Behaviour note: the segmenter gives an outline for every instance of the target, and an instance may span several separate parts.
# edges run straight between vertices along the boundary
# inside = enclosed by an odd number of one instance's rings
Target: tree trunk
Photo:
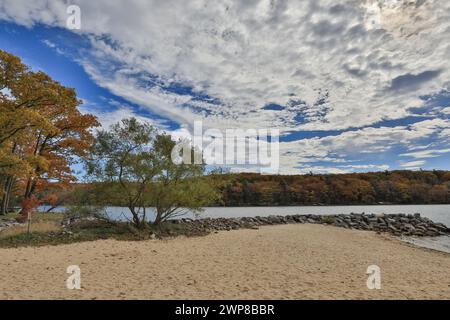
[[[161,224],[162,220],[162,213],[160,213],[160,210],[156,209],[156,216],[154,221],[153,224],[154,225],[156,226]]]
[[[27,183],[24,195],[24,199],[30,199],[32,195],[36,186],[37,180],[39,178],[35,178],[29,177],[27,181]],[[33,155],[35,156],[39,154],[40,154],[39,149],[40,142],[41,140],[41,133],[39,133]],[[34,170],[35,174],[38,176],[39,169],[38,165]]]
[[[47,208],[46,213],[50,213],[51,212],[59,206],[57,205],[53,205],[55,206],[51,206],[48,210]]]
[[[24,194],[24,199],[30,198],[31,194],[32,178],[28,178],[27,183]]]
[[[0,215],[5,215],[7,212],[7,194],[5,189],[4,192],[4,193],[2,198],[0,211]]]
[[[1,203],[0,212],[1,215],[4,215],[8,213],[9,206],[11,195],[12,188],[14,183],[14,176],[8,175],[6,178],[4,185],[4,192]],[[11,150],[12,155],[13,154],[15,153],[17,148],[17,144],[15,142]]]
[[[7,194],[7,190],[8,178],[6,178],[5,182],[3,184],[3,192],[1,204],[0,211],[0,215],[5,215],[6,213],[6,206]]]
[[[4,193],[2,199],[0,211],[1,216],[2,215],[4,215],[8,213],[9,206],[11,195],[12,187],[14,182],[14,178],[12,176],[8,176],[5,182],[4,187]]]
[[[13,188],[15,181],[15,177],[12,177],[11,175],[7,190],[6,199],[6,204],[5,202],[6,207],[6,211],[8,212],[10,207],[10,201]]]

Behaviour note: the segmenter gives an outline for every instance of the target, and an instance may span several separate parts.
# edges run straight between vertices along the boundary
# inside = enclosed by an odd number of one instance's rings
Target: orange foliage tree
[[[36,204],[41,201],[33,198],[40,192],[49,188],[64,188],[75,180],[71,170],[71,165],[80,158],[86,157],[94,140],[90,129],[99,125],[96,118],[89,114],[82,114],[78,108],[81,102],[77,97],[74,89],[65,87],[42,72],[33,72],[16,57],[0,49],[0,185],[0,195],[2,199],[0,213],[6,213],[14,186],[19,189],[22,200],[22,211],[25,212],[31,208],[30,203]],[[46,191],[47,197],[52,193]]]

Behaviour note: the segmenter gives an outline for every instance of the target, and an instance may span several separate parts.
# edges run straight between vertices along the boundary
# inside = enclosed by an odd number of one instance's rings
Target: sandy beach
[[[258,230],[242,230],[212,234],[205,237],[137,242],[121,242],[108,240],[51,247],[8,249],[0,249],[0,299],[7,299],[420,299],[450,299],[450,255],[405,244],[389,236],[363,231],[349,230],[327,226],[306,224],[264,227]],[[66,289],[67,269],[68,265],[80,265],[82,290],[70,290]],[[367,276],[366,271],[369,265],[378,265],[381,269],[381,290],[369,290],[366,285]]]

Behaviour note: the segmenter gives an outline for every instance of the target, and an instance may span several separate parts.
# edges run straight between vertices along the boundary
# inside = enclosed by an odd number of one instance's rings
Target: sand
[[[264,227],[259,230],[242,230],[219,233],[197,238],[181,238],[140,242],[121,242],[108,240],[51,247],[8,249],[0,249],[0,299],[418,299],[450,299],[450,255],[405,244],[391,237],[370,232],[351,230],[319,225],[285,225]],[[66,289],[67,269],[68,265],[80,265],[82,290],[70,290]],[[369,265],[378,265],[381,269],[381,290],[368,290],[366,283],[367,277],[366,270]]]

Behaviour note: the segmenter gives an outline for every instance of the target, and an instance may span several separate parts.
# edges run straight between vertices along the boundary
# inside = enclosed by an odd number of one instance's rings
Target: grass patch
[[[34,213],[32,216],[32,221],[34,222],[49,221],[55,221],[59,222],[63,219],[64,215],[61,213]],[[15,221],[21,217],[19,213],[9,213],[5,215],[0,215],[0,221]]]
[[[32,215],[32,221],[52,221],[60,223],[64,217],[64,214],[60,213],[37,213]]]
[[[335,221],[335,217],[333,216],[322,216],[321,218],[321,222],[324,223],[329,224],[333,224]]]
[[[203,236],[210,232],[190,227],[184,224],[175,223],[168,221],[157,226],[151,225],[147,225],[143,228],[138,229],[130,223],[126,222],[108,221],[102,214],[102,208],[98,207],[80,206],[74,206],[69,208],[63,213],[36,213],[32,215],[32,220],[29,234],[26,222],[20,225],[12,226],[0,231],[0,248],[32,247],[67,244],[82,242],[108,239],[112,239],[122,241],[138,241],[159,238],[169,238],[179,236]],[[10,213],[0,217],[0,221],[17,221],[22,216],[17,213]],[[78,221],[67,227],[63,227],[61,223],[63,220],[69,218]],[[95,218],[94,220],[84,218]]]
[[[32,215],[32,219],[30,227],[30,233],[34,233],[38,234],[43,233],[56,233],[62,231],[61,222],[63,218],[63,214],[41,213],[37,213]],[[9,227],[1,231],[0,232],[0,239],[16,236],[23,234],[27,234],[28,227],[27,224],[22,224]],[[16,213],[11,213],[2,217],[4,221],[16,221],[21,216]]]
[[[31,223],[30,232],[39,233],[44,233],[57,232],[62,230],[61,226],[59,222],[51,221],[35,221]],[[0,239],[7,237],[19,235],[27,232],[27,225],[16,225],[18,226],[13,226],[0,231]]]
[[[64,229],[53,229],[51,224],[48,220],[42,223],[42,230],[32,229],[31,233],[27,234],[26,229],[0,236],[0,248],[8,248],[34,246],[56,245],[90,241],[109,239],[124,241],[139,241],[157,238],[163,238],[181,236],[194,236],[205,235],[205,232],[195,232],[186,228],[184,224],[176,224],[169,222],[164,223],[158,226],[149,225],[143,229],[138,229],[129,223],[98,220],[94,221],[80,221],[75,223],[68,228]]]
[[[74,242],[74,241],[65,235],[61,233],[49,233],[33,232],[29,234],[24,233],[19,234],[0,238],[0,248],[14,248],[19,247],[38,246],[53,245],[66,244]]]
[[[8,213],[4,215],[0,215],[0,221],[10,221],[15,220],[21,216],[17,213]]]

